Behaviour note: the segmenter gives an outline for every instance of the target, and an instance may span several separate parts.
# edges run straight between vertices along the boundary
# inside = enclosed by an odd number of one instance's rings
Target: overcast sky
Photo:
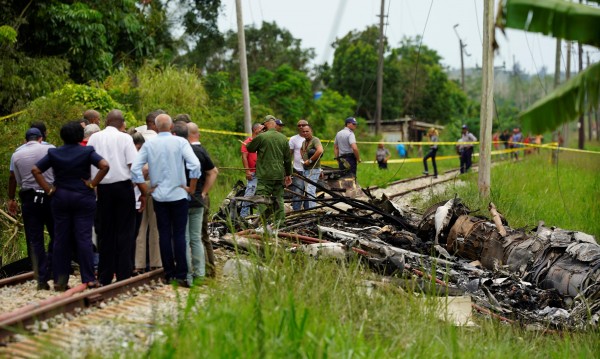
[[[388,16],[386,30],[389,43],[396,47],[403,37],[422,35],[424,44],[438,52],[442,57],[442,64],[451,68],[460,68],[460,55],[458,39],[453,29],[455,24],[459,24],[456,30],[466,45],[466,51],[472,56],[464,56],[465,67],[481,66],[482,60],[481,46],[483,6],[482,0],[386,0],[385,11]],[[315,61],[321,63],[326,60],[331,63],[333,56],[333,51],[329,45],[337,37],[342,37],[352,30],[364,30],[368,25],[379,24],[380,0],[242,0],[244,21],[245,25],[255,24],[258,28],[263,21],[276,22],[278,26],[289,30],[294,37],[301,39],[303,48],[313,48],[317,55]],[[548,73],[553,73],[556,40],[542,35],[513,30],[508,30],[505,37],[500,31],[496,31],[500,52],[495,54],[495,67],[505,64],[508,69],[512,68],[514,61],[518,62],[526,72],[536,73],[545,65]],[[222,0],[224,8],[220,18],[220,27],[222,31],[237,29],[235,6],[235,0]],[[589,51],[591,62],[600,61],[600,51],[592,47],[584,47],[585,51]],[[563,58],[562,71],[566,70],[564,62],[567,47],[563,43]],[[576,65],[576,56],[572,54],[572,63]]]

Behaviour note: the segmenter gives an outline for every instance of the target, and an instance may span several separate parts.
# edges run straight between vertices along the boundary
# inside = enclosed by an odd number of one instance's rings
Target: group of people
[[[511,134],[507,128],[501,133],[495,133],[493,137],[494,146],[497,150],[501,142],[504,149],[519,149],[528,144],[534,144],[540,146],[543,142],[543,135],[539,134],[535,136],[530,135],[524,137],[519,127],[515,127]],[[535,149],[527,146],[523,152],[523,155],[531,154],[534,150],[539,153],[539,147]],[[516,162],[519,158],[519,151],[517,150],[511,152],[511,156]]]
[[[288,139],[280,132],[285,123],[271,115],[267,115],[263,123],[255,123],[252,127],[252,136],[243,141],[241,147],[241,155],[247,181],[244,197],[260,196],[262,198],[272,199],[274,203],[265,203],[265,200],[259,201],[258,208],[261,219],[266,220],[273,211],[275,225],[280,225],[285,218],[283,196],[286,189],[292,192],[292,207],[295,211],[303,209],[310,209],[316,207],[316,185],[321,174],[321,158],[324,152],[324,148],[319,138],[314,135],[312,126],[304,119],[300,119],[297,123],[297,134]],[[354,132],[358,123],[355,118],[350,117],[345,120],[345,126],[336,136],[334,144],[334,153],[340,169],[345,170],[352,176],[356,177],[357,163],[361,162]],[[243,201],[240,216],[245,219],[251,213],[251,203]]]
[[[158,110],[148,114],[145,126],[127,131],[123,114],[119,109],[107,113],[104,130],[100,130],[100,113],[88,109],[81,121],[70,121],[61,127],[60,136],[64,144],[58,148],[46,142],[46,126],[42,123],[33,123],[25,134],[25,144],[16,149],[11,158],[9,186],[9,213],[17,214],[16,189],[18,185],[29,256],[32,262],[39,290],[50,289],[48,282],[52,279],[55,291],[67,290],[72,260],[78,262],[82,281],[92,288],[126,279],[147,269],[164,268],[166,281],[188,286],[205,276],[214,276],[214,255],[208,237],[209,191],[215,182],[218,172],[205,148],[200,144],[198,126],[192,122],[188,115],[178,115],[175,122],[164,111]],[[47,252],[44,245],[44,226],[48,231],[51,240]],[[97,235],[97,273],[95,267],[93,233]]]

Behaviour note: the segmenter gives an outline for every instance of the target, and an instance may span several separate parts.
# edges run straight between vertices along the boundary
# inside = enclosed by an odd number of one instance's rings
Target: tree
[[[245,32],[248,72],[252,74],[262,68],[273,71],[285,64],[298,71],[307,72],[310,61],[315,57],[314,50],[302,48],[300,39],[295,39],[288,30],[281,28],[274,22],[262,22],[260,29],[253,26],[246,26]],[[230,30],[225,36],[221,47],[206,53],[205,62],[193,56],[196,50],[192,51],[192,58],[185,61],[194,64],[204,69],[208,73],[219,71],[225,71],[234,76],[239,76],[238,43],[237,32]]]
[[[373,119],[372,113],[375,108],[376,94],[375,89],[377,65],[378,60],[377,51],[377,44],[379,35],[379,31],[376,26],[371,26],[361,32],[355,31],[350,32],[342,38],[335,41],[333,45],[335,49],[334,58],[331,70],[331,80],[326,85],[344,95],[348,95],[354,99],[357,103],[357,108],[356,115],[369,119]],[[384,83],[384,94],[388,90]],[[386,74],[389,68],[386,65]]]
[[[29,57],[38,58],[49,56],[61,57],[67,59],[70,65],[70,77],[77,82],[83,82],[100,79],[107,75],[113,67],[124,62],[140,65],[146,57],[156,55],[158,51],[171,51],[172,41],[166,22],[165,10],[159,1],[149,2],[140,7],[135,0],[105,1],[84,0],[80,1],[39,0],[25,2],[12,0],[2,0],[3,12],[0,16],[0,23],[12,24],[18,32],[18,42],[15,49]]]
[[[541,33],[594,46],[600,47],[600,9],[563,0],[547,0],[543,1],[527,0],[507,0],[503,5],[497,19],[497,25],[501,28],[512,28]],[[537,133],[555,129],[560,124],[569,122],[593,108],[597,109],[600,102],[600,62],[590,66],[537,102],[524,112],[520,113],[520,119],[525,128]]]
[[[463,115],[467,108],[468,101],[465,95],[447,76],[444,69],[440,63],[441,59],[437,52],[424,45],[419,45],[420,39],[405,38],[401,43],[400,47],[389,49],[385,59],[383,102],[383,118],[391,119],[408,115],[418,119],[433,122],[447,123],[451,117]],[[362,32],[351,32],[334,44],[336,48],[334,60],[331,71],[323,74],[330,77],[328,85],[342,94],[347,94],[357,101],[356,115],[372,120],[375,107],[376,95],[374,88],[377,65],[377,28],[373,26]]]
[[[308,115],[311,112],[313,103],[312,98],[311,82],[305,73],[300,71],[294,70],[290,65],[282,65],[273,72],[265,68],[261,68],[249,77],[249,81],[250,91],[264,104],[266,104],[273,110],[276,117],[281,117],[284,121],[293,122]]]

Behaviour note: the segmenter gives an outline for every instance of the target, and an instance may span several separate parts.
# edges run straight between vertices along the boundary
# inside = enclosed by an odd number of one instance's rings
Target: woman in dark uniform
[[[64,291],[68,289],[68,281],[70,272],[71,250],[75,246],[81,273],[82,283],[87,283],[88,287],[97,287],[98,283],[94,275],[93,264],[92,229],[96,207],[96,198],[94,189],[109,171],[109,164],[92,147],[78,145],[83,140],[84,130],[78,121],[72,121],[61,127],[60,136],[64,143],[61,147],[49,150],[47,155],[37,162],[33,168],[32,173],[38,183],[47,194],[53,197],[51,207],[55,225],[53,264],[54,286],[55,291]],[[49,168],[53,169],[55,177],[54,187],[47,183],[41,174]],[[91,164],[100,169],[95,178],[91,179],[90,170]]]

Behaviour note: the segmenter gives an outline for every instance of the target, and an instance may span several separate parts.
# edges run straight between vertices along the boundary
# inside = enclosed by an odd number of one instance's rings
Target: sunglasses
[[[301,127],[308,126],[307,124],[298,124],[297,127]]]

